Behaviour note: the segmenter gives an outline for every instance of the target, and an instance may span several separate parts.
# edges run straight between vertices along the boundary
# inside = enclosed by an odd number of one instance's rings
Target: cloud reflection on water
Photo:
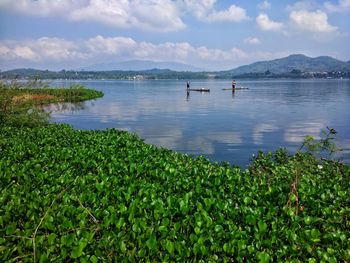
[[[254,127],[252,134],[254,143],[256,145],[261,145],[264,143],[263,138],[264,134],[267,133],[271,133],[276,131],[279,129],[276,125],[268,123],[260,123]]]
[[[245,165],[249,160],[250,156],[260,150],[267,151],[274,150],[280,147],[285,147],[292,152],[300,145],[307,134],[319,139],[321,131],[328,125],[346,133],[349,129],[348,121],[350,116],[347,110],[349,101],[344,99],[349,96],[343,96],[349,86],[334,84],[332,91],[334,95],[321,90],[328,90],[333,82],[309,81],[272,81],[268,82],[258,81],[248,81],[242,85],[250,89],[245,91],[237,91],[233,100],[231,93],[221,90],[231,83],[223,81],[193,81],[190,86],[197,87],[207,87],[211,89],[210,93],[203,94],[194,92],[190,94],[190,100],[186,100],[186,91],[183,81],[149,81],[139,82],[112,81],[108,82],[92,82],[101,90],[105,92],[105,97],[92,103],[88,102],[83,110],[73,113],[60,113],[54,110],[53,117],[62,122],[67,122],[78,128],[87,129],[96,129],[115,128],[136,133],[148,143],[186,153],[196,155],[206,155],[213,160],[226,160]],[[349,145],[348,135],[343,135],[342,144]],[[349,157],[350,151],[348,146],[345,152]]]
[[[314,137],[316,139],[320,139],[320,134],[322,130],[326,128],[326,126],[323,122],[319,122],[316,121],[312,122],[299,122],[290,124],[287,128],[284,133],[284,139],[286,142],[293,143],[302,143],[305,137],[309,135]]]

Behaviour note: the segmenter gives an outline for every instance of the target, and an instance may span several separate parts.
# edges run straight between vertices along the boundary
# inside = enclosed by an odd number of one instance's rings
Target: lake
[[[51,106],[53,121],[57,123],[67,123],[79,129],[98,129],[115,128],[136,133],[148,143],[196,156],[203,155],[213,161],[226,161],[244,168],[259,150],[270,151],[283,147],[293,153],[302,143],[304,136],[311,135],[320,138],[321,132],[328,126],[338,131],[336,143],[344,150],[336,157],[343,158],[345,162],[350,162],[350,80],[278,80],[256,81],[237,81],[236,87],[243,87],[248,89],[232,91],[222,89],[231,87],[231,80],[201,80],[191,81],[191,88],[210,88],[210,93],[192,92],[186,93],[185,80],[112,81],[102,80],[91,80],[87,81],[53,81],[52,86],[66,86],[76,83],[81,83],[87,87],[103,91],[105,94],[103,98],[75,105],[67,104]]]

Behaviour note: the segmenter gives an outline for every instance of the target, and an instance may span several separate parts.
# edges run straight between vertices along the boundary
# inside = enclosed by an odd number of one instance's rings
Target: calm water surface
[[[309,135],[319,137],[322,130],[328,126],[338,130],[337,143],[344,149],[340,156],[346,161],[350,161],[350,80],[330,80],[238,81],[238,87],[249,88],[245,90],[236,90],[235,94],[228,90],[221,90],[230,87],[230,81],[215,80],[191,81],[191,88],[210,88],[210,93],[191,92],[186,94],[185,81],[163,80],[151,81],[55,81],[53,85],[62,86],[78,82],[90,88],[101,90],[106,94],[103,98],[76,105],[65,104],[51,107],[54,122],[70,124],[79,129],[96,129],[115,128],[136,133],[148,143],[196,156],[203,155],[214,161],[226,161],[245,168],[250,159],[258,150],[269,151],[284,147],[293,152],[300,146],[304,136]]]

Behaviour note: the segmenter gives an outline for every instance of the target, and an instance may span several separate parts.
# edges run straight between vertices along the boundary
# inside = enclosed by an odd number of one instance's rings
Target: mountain
[[[333,78],[338,79],[343,78],[350,79],[350,62],[344,62],[331,57],[323,56],[312,58],[302,55],[291,55],[284,58],[267,61],[256,62],[249,65],[241,66],[233,70],[225,71],[210,72],[191,70],[191,66],[179,63],[144,61],[132,61],[116,63],[101,64],[86,68],[83,70],[66,70],[56,71],[29,69],[18,69],[0,72],[0,79],[32,79],[36,78],[47,79],[125,79],[129,80],[140,79],[182,79],[186,80],[193,79],[205,79],[260,78]],[[109,70],[112,68],[118,68],[120,69]]]
[[[109,71],[113,70],[136,71],[141,71],[155,69],[167,69],[175,71],[189,71],[196,72],[203,71],[203,69],[197,68],[190,65],[176,62],[158,62],[146,60],[132,60],[126,61],[109,63],[105,63],[95,64],[84,68],[81,70],[88,71]]]
[[[256,62],[248,65],[238,67],[232,70],[226,71],[233,76],[237,76],[247,74],[266,74],[264,73],[273,74],[282,74],[294,72],[308,73],[315,72],[322,72],[343,71],[350,72],[350,63],[345,62],[326,56],[322,56],[314,58],[308,57],[304,55],[296,54],[298,55],[291,55],[284,58],[267,61]]]

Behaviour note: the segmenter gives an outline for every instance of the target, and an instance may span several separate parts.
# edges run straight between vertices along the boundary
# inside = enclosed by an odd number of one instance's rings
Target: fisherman
[[[191,88],[190,87],[190,82],[188,80],[186,83],[187,89]]]
[[[232,80],[232,88],[234,91],[235,87],[235,80]]]

